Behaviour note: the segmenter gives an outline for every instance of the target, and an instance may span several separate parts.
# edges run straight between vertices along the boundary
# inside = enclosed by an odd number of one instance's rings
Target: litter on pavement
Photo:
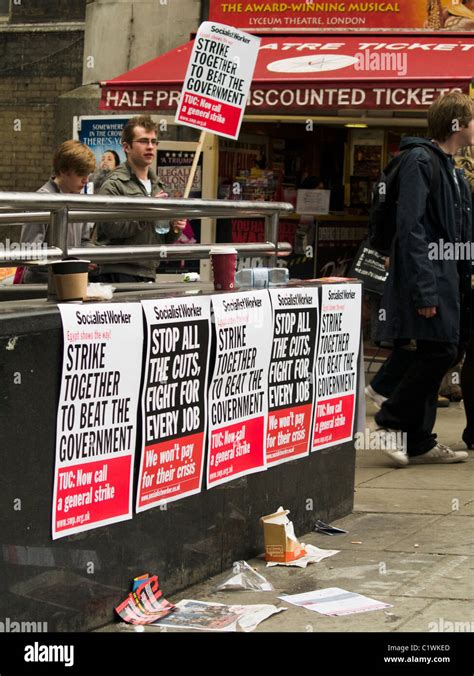
[[[185,599],[176,604],[174,612],[165,618],[154,623],[155,626],[165,628],[223,632],[227,631],[234,632],[251,632],[263,621],[269,617],[286,609],[267,604],[253,605],[230,605]]]
[[[338,588],[325,588],[327,589],[317,590],[300,594],[280,596],[279,598],[285,602],[293,604],[324,615],[335,616],[341,616],[393,607],[392,605],[369,598],[359,594]]]
[[[327,550],[319,548],[309,544],[305,544],[304,547],[306,553],[300,558],[294,561],[282,562],[268,562],[266,567],[277,566],[275,565],[294,566],[304,568],[310,563],[316,563],[326,558],[337,554],[341,550]]]
[[[265,577],[252,568],[246,561],[238,561],[233,563],[233,575],[217,587],[218,591],[238,590],[261,591],[274,591],[273,585],[267,581]]]
[[[264,531],[265,557],[266,561],[283,562],[293,561],[305,555],[304,547],[298,540],[295,534],[293,524],[288,518],[289,510],[284,510],[281,506],[276,512],[260,518]]]
[[[329,525],[324,522],[320,520],[317,520],[314,529],[316,532],[328,535],[334,535],[347,534],[348,532],[347,530],[341,529],[334,526]]]
[[[162,592],[159,588],[158,578],[156,575],[149,577],[146,575],[134,579],[133,590],[123,602],[114,609],[124,622],[136,625],[150,624],[164,617],[174,610],[175,606],[162,597]],[[139,582],[142,577],[144,582]]]

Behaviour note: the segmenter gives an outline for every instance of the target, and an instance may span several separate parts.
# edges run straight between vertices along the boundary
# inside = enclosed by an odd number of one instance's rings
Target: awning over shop
[[[247,109],[247,113],[268,112],[309,113],[317,114],[337,109],[424,110],[441,94],[454,88],[467,92],[474,73],[474,40],[469,37],[462,38],[434,36],[420,38],[411,36],[347,37],[327,35],[323,37],[314,36],[268,37],[262,39]],[[189,42],[112,80],[102,83],[101,109],[124,111],[172,111],[176,109],[191,53],[193,42]],[[226,82],[207,82],[196,78],[194,84],[196,94],[211,96],[218,95],[218,88],[224,86]],[[212,65],[218,69],[220,65],[216,62]],[[207,58],[218,58],[207,54]]]

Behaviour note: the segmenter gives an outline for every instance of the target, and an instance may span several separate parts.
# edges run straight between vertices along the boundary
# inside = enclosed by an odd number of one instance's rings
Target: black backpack
[[[402,151],[388,163],[382,172],[380,177],[374,186],[372,194],[372,204],[370,209],[368,222],[369,242],[372,248],[385,256],[389,256],[393,240],[396,234],[397,212],[399,185],[399,174],[404,155],[407,151]],[[428,147],[422,146],[429,151],[433,158],[434,164],[430,193],[437,192],[439,188],[441,167],[439,158],[435,152]]]

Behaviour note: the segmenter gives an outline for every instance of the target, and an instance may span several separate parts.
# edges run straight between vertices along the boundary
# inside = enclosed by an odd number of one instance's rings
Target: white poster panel
[[[175,122],[202,130],[207,130],[221,136],[234,139],[238,138],[246,101],[250,88],[261,39],[226,25],[212,22],[205,22],[200,25],[194,43],[184,82]]]
[[[213,487],[239,477],[263,470],[266,466],[265,443],[268,409],[268,372],[272,338],[270,297],[265,289],[250,292],[215,295],[212,300],[216,333],[216,350],[214,371],[209,390],[209,446],[207,476],[207,487]]]
[[[141,306],[137,303],[106,303],[85,306],[77,304],[59,305],[63,327],[64,348],[60,397],[58,404],[52,530],[54,539],[132,518],[132,489],[133,465],[136,441],[136,424],[142,363],[143,323]]]
[[[143,436],[136,508],[138,512],[197,493],[201,491],[207,427],[207,384],[210,343],[210,296],[194,297],[141,301],[146,318],[147,348],[142,399],[142,414]]]
[[[358,373],[358,358],[360,346],[361,306],[362,284],[327,284],[322,286],[320,330],[315,372],[316,391],[315,396],[315,413],[313,437],[313,451],[339,444],[352,439],[353,432]]]
[[[269,289],[273,313],[273,333],[269,371],[268,391],[269,401],[268,426],[266,438],[266,456],[268,465],[280,464],[309,454],[311,442],[311,427],[313,415],[314,393],[314,380],[313,376],[318,328],[318,301],[319,291],[317,287]]]

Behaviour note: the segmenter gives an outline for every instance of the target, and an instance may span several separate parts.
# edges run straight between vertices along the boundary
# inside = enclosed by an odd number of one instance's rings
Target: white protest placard
[[[301,215],[327,215],[329,212],[330,197],[331,191],[329,190],[315,189],[299,189],[297,192],[297,197],[296,212]]]
[[[132,486],[136,433],[137,412],[142,364],[143,330],[142,308],[138,302],[88,305],[59,305],[63,327],[64,349],[60,397],[58,405],[52,531],[54,539],[132,518]]]
[[[197,493],[201,490],[207,426],[207,380],[210,345],[210,296],[197,297],[192,297],[142,301],[147,330],[147,352],[142,399],[142,447],[136,508],[138,512]]]
[[[313,439],[313,451],[352,440],[358,375],[358,360],[360,345],[362,284],[323,284],[322,289],[320,328],[315,371],[315,411]]]
[[[318,329],[318,287],[313,287],[291,289],[279,288],[269,289],[273,313],[273,335],[269,373],[269,399],[268,428],[266,438],[267,465],[275,465],[308,455],[311,443],[311,426],[313,417],[314,387],[313,373]]]
[[[234,139],[238,138],[240,128],[258,54],[260,39],[229,26],[212,22],[205,22],[200,25],[195,40],[184,83],[175,122],[202,130],[207,130],[221,136]]]
[[[217,340],[214,371],[209,390],[209,444],[207,478],[207,487],[213,487],[241,476],[266,469],[265,447],[266,427],[268,411],[268,371],[272,342],[270,297],[266,289],[242,293],[215,295],[212,299]]]

